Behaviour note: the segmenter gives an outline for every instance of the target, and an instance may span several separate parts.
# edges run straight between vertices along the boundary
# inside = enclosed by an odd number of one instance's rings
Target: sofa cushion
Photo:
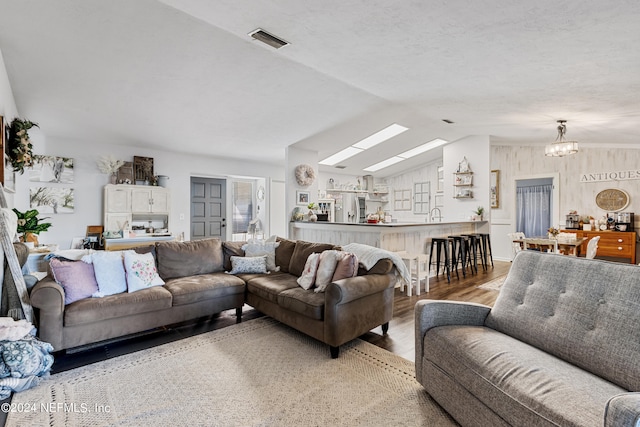
[[[64,261],[53,257],[50,262],[50,267],[54,280],[64,289],[65,295],[65,304],[69,304],[78,300],[90,297],[98,291],[98,285],[95,278],[94,268],[92,264],[88,264],[80,261]]]
[[[224,273],[212,273],[176,278],[167,280],[164,287],[170,292],[173,297],[173,306],[184,305],[210,299],[218,298],[245,292],[245,285],[244,281],[235,276]]]
[[[247,283],[247,291],[261,298],[277,304],[277,297],[279,293],[288,289],[299,287],[297,281],[296,282],[297,277],[286,273],[259,276],[249,280]]]
[[[626,390],[530,345],[488,328],[476,326],[443,326],[429,329],[425,336],[423,346],[424,351],[423,370],[428,370],[430,363],[450,377],[454,378],[461,386],[490,408],[511,425],[540,425],[540,419],[548,420],[550,425],[582,426],[602,425],[606,403],[612,397]]]
[[[306,290],[300,287],[285,290],[279,293],[277,297],[277,302],[280,308],[288,310],[316,320],[323,320],[325,297],[323,293],[316,293],[311,290]]]
[[[267,273],[267,258],[266,254],[261,256],[247,256],[243,257],[233,256],[231,258],[232,269],[227,273],[232,274],[248,274]]]
[[[232,269],[231,262],[231,256],[245,256],[244,250],[242,250],[242,246],[247,243],[246,241],[230,242],[225,241],[222,243],[223,247],[223,257],[224,255],[223,267],[224,271],[229,271]]]
[[[523,341],[587,370],[629,390],[640,390],[640,339],[628,339],[637,336],[640,322],[640,273],[639,266],[573,257],[542,254],[530,251],[521,251],[516,257],[494,306],[486,320],[487,326]]]
[[[132,250],[128,250],[124,252],[124,262],[126,274],[128,292],[134,292],[154,286],[160,286],[165,283],[159,276],[156,269],[155,260],[151,252],[143,253],[138,253]]]
[[[163,287],[158,286],[131,293],[121,293],[100,298],[89,298],[80,300],[66,306],[64,313],[64,326],[70,326],[97,322],[109,319],[170,308],[172,299],[171,293]]]
[[[128,291],[127,290],[126,275],[125,271],[122,251],[98,251],[82,257],[82,262],[93,264],[95,275],[99,290],[93,295],[96,297],[102,297]]]
[[[277,240],[280,244],[276,249],[275,253],[275,257],[276,265],[280,267],[280,271],[285,273],[289,272],[289,266],[292,255],[296,245],[296,241],[281,238],[277,238]]]
[[[158,267],[158,271],[161,278],[165,280],[178,277],[182,277],[219,272],[223,271],[223,258],[222,243],[220,239],[206,239],[186,242],[158,242],[156,248],[156,252]]]
[[[326,250],[334,249],[334,245],[322,243],[314,243],[302,241],[297,241],[288,268],[289,273],[297,276],[301,275],[308,257],[312,252],[320,253]]]

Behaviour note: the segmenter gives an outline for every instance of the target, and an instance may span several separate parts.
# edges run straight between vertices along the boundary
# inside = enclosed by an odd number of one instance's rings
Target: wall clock
[[[596,203],[598,207],[606,211],[613,212],[619,211],[627,207],[630,201],[629,194],[623,190],[617,189],[605,189],[598,193],[596,197]]]

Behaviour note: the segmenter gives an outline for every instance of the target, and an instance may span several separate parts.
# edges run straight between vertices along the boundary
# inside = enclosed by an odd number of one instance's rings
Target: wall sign
[[[599,172],[589,173],[584,173],[580,175],[580,182],[592,182],[615,181],[632,180],[636,180],[640,179],[640,170],[628,170],[624,171]]]

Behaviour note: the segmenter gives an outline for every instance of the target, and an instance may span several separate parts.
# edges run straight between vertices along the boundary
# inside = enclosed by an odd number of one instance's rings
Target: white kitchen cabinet
[[[169,200],[169,193],[167,189],[160,187],[154,188],[135,188],[131,190],[131,209],[133,213],[166,213],[170,211]]]
[[[164,224],[169,224],[170,200],[170,191],[162,187],[156,187],[129,185],[116,185],[108,184],[104,190],[104,221],[105,231],[117,231],[126,226],[131,227],[133,221],[142,221],[147,219],[145,215],[150,214],[154,214],[154,216],[148,218],[157,220],[157,214],[162,215]]]

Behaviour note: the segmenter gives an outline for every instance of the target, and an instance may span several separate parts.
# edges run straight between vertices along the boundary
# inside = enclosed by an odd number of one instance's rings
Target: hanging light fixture
[[[558,132],[558,135],[555,142],[546,146],[545,149],[545,155],[547,156],[560,157],[577,153],[578,151],[578,141],[567,141],[564,139],[566,132],[566,120],[557,120],[559,124],[557,128]]]

